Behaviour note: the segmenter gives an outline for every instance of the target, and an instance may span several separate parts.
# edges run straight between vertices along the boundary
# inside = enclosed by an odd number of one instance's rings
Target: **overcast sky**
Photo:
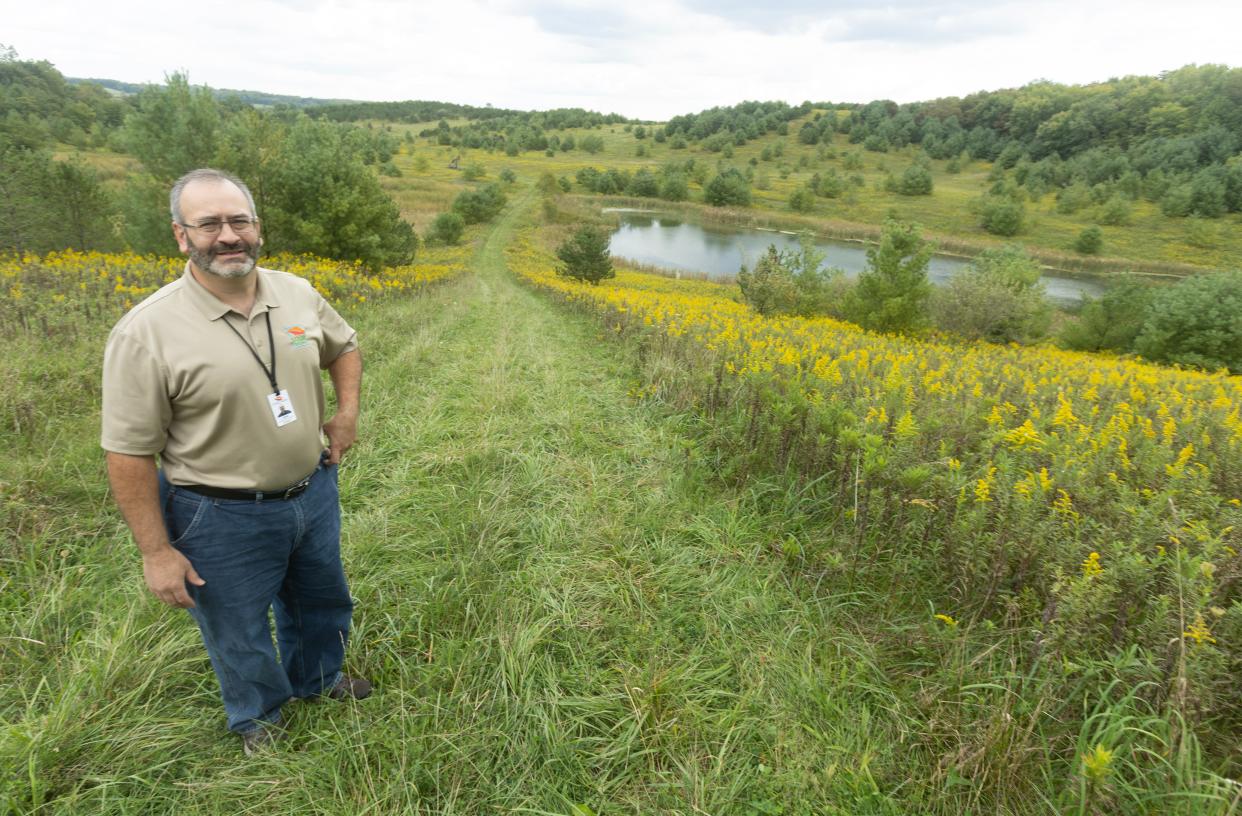
[[[399,2],[395,0],[234,0],[230,2],[71,2],[67,0],[0,0],[0,43],[14,47],[21,58],[48,60],[66,75],[155,83],[174,70],[188,71],[192,83],[303,96],[373,100],[425,99],[524,109],[580,107],[653,120],[747,100],[863,102],[884,98],[905,102],[1023,85],[1037,79],[1083,84],[1129,74],[1154,74],[1190,63],[1242,64],[1242,0],[1029,0],[896,0],[886,4],[844,0],[653,0],[642,3],[588,0],[454,0],[442,2]]]

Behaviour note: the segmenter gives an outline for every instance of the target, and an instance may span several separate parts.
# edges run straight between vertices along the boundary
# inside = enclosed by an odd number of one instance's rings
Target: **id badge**
[[[286,390],[282,390],[277,393],[268,394],[267,398],[277,427],[282,427],[297,420],[291,400]]]

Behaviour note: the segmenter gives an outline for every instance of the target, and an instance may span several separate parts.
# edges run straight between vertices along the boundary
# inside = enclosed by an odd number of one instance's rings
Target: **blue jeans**
[[[239,733],[280,721],[280,707],[291,698],[312,697],[333,686],[340,676],[353,607],[340,556],[340,520],[336,466],[321,461],[305,492],[293,499],[262,502],[227,500],[206,497],[172,485],[160,474],[160,499],[171,544],[186,556],[205,583],[199,587],[186,585],[196,606],[188,610],[198,624],[221,691],[229,729]],[[279,659],[272,638],[268,611],[274,608]]]

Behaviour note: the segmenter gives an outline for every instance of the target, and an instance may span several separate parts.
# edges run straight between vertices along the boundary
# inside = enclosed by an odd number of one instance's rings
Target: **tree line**
[[[1058,211],[1071,213],[1088,206],[1103,207],[1104,223],[1126,223],[1129,203],[1141,197],[1159,203],[1165,215],[1215,217],[1242,210],[1242,69],[1216,65],[1191,65],[1157,76],[1132,76],[1078,87],[1040,81],[1020,88],[901,105],[882,100],[854,107],[840,117],[830,113],[803,125],[798,137],[812,145],[832,131],[847,134],[850,142],[879,153],[916,144],[931,158],[952,160],[964,155],[997,163],[998,195],[1028,194],[1035,198],[1056,190]]]

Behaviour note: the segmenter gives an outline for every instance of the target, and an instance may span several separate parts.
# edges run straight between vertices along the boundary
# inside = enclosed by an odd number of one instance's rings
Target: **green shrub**
[[[793,313],[797,302],[797,292],[790,269],[783,254],[776,249],[775,245],[770,245],[751,271],[743,264],[737,278],[744,302],[760,314],[766,316]]]
[[[473,181],[483,178],[486,174],[486,169],[481,163],[473,162],[464,167],[462,171],[462,178],[468,181]]]
[[[440,212],[427,228],[426,237],[428,242],[437,243],[447,243],[451,245],[462,240],[462,233],[466,231],[466,219],[454,212]]]
[[[588,225],[580,227],[558,247],[556,254],[562,263],[557,270],[558,274],[595,285],[601,280],[616,277],[611,262],[608,236],[602,231]]]
[[[638,171],[631,177],[626,192],[631,196],[656,198],[660,193],[660,186],[655,176],[650,170],[643,168]]]
[[[1056,213],[1064,215],[1071,215],[1090,205],[1092,200],[1090,187],[1080,182],[1075,183],[1060,190],[1056,197]]]
[[[720,173],[711,180],[704,189],[704,201],[714,206],[749,206],[751,199],[749,184],[745,177],[740,172],[733,168],[729,168]]]
[[[789,200],[790,209],[800,213],[806,213],[810,212],[814,209],[815,199],[815,194],[809,187],[797,187],[791,194]]]
[[[1116,226],[1129,224],[1132,216],[1132,204],[1123,196],[1114,195],[1098,208],[1095,219],[1101,224]]]
[[[1163,214],[1170,217],[1185,217],[1191,214],[1193,207],[1193,190],[1188,183],[1170,185],[1160,200],[1160,207]]]
[[[986,196],[980,208],[981,224],[989,233],[1007,237],[1015,235],[1021,231],[1024,224],[1025,212],[1022,204],[1006,196]]]
[[[897,183],[897,192],[905,196],[930,195],[933,191],[933,179],[930,170],[922,164],[914,164],[907,167]]]
[[[845,278],[839,269],[821,269],[825,255],[816,248],[813,235],[807,230],[799,235],[800,248],[795,251],[779,251],[772,244],[751,271],[744,265],[739,272],[738,281],[743,300],[761,315],[794,314],[807,317],[829,314],[839,315],[835,311],[841,302],[843,293],[837,283]]]
[[[437,215],[430,226],[426,235],[427,241],[455,246],[460,240],[464,232],[465,224],[464,218],[456,212],[444,212]]]
[[[1153,361],[1191,366],[1212,370],[1226,368],[1235,374],[1242,373],[1242,272],[1235,271],[1192,276],[1161,292],[1153,301],[1134,345],[1135,351]]]
[[[671,201],[681,201],[687,199],[689,195],[688,181],[684,173],[678,172],[666,172],[660,186],[659,198]]]
[[[867,250],[867,266],[859,276],[848,311],[852,319],[862,327],[884,332],[915,332],[927,327],[927,302],[932,290],[926,274],[932,249],[919,234],[917,226],[890,219],[884,225],[880,246]]]
[[[493,183],[476,190],[467,190],[460,193],[455,199],[452,205],[452,210],[460,215],[467,224],[481,223],[489,220],[499,213],[507,201],[506,196],[498,184]]]
[[[1060,345],[1070,349],[1095,352],[1108,351],[1123,353],[1131,351],[1135,340],[1142,328],[1153,297],[1153,287],[1136,277],[1127,274],[1111,283],[1101,298],[1086,301],[1076,319],[1066,324],[1060,335]]]
[[[501,171],[499,177],[501,181],[507,184],[512,184],[516,182],[516,174],[512,169],[506,168]]]
[[[1088,226],[1081,231],[1075,241],[1074,248],[1078,253],[1091,255],[1097,254],[1103,249],[1103,237],[1102,232],[1098,226]]]
[[[839,197],[845,192],[846,182],[833,168],[822,175],[816,173],[812,178],[811,185],[817,195],[827,198],[834,199]]]
[[[944,285],[933,291],[931,309],[936,326],[966,337],[1000,343],[1033,341],[1047,333],[1052,311],[1041,282],[1039,266],[1019,247],[1011,246],[1002,249],[988,250],[976,258],[967,269],[955,275]]]

